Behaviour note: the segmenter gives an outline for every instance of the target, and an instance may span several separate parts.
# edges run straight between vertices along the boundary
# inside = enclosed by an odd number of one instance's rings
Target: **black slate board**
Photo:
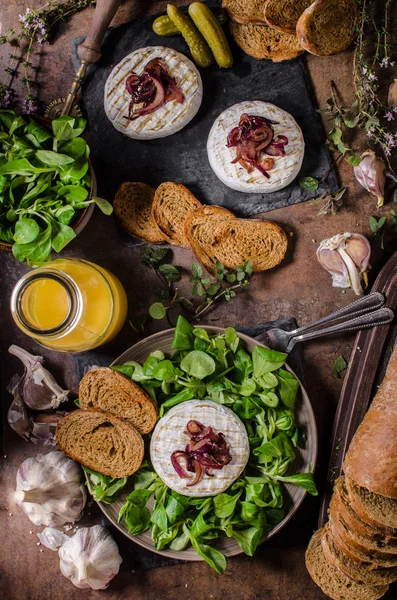
[[[112,525],[104,515],[102,518],[102,524],[112,530],[112,533],[119,545],[123,558],[123,568],[142,569],[148,569],[177,564],[183,561],[168,558],[158,554],[148,551],[137,544],[132,545],[122,533]],[[108,366],[114,361],[115,357],[99,351],[96,350],[72,355],[73,364],[77,381],[79,381],[91,366]],[[238,331],[255,338],[259,336],[270,329],[278,327],[287,331],[291,331],[297,327],[296,319],[286,319],[263,323],[254,324],[239,328]],[[288,363],[305,386],[304,375],[302,369],[302,355],[301,346],[297,345],[288,357]]]
[[[101,60],[88,71],[83,90],[83,99],[90,126],[92,154],[101,192],[111,199],[121,181],[143,181],[155,187],[163,181],[183,182],[202,202],[222,205],[242,216],[248,216],[305,201],[324,192],[322,186],[315,192],[303,190],[298,183],[299,177],[312,176],[321,180],[328,171],[327,185],[333,192],[338,188],[336,175],[331,165],[329,153],[324,145],[324,134],[319,116],[315,111],[314,97],[303,57],[283,63],[255,60],[244,53],[233,43],[234,65],[232,69],[220,69],[215,65],[201,71],[204,90],[203,103],[198,113],[188,126],[176,134],[162,139],[146,141],[131,140],[115,130],[105,115],[103,104],[104,86],[110,71],[125,55],[142,46],[166,45],[188,55],[187,47],[181,36],[159,37],[151,29],[153,18],[139,20],[109,30],[104,41]],[[262,100],[274,103],[292,114],[302,129],[306,145],[305,156],[300,174],[294,182],[282,190],[268,194],[247,194],[232,190],[223,184],[212,171],[207,158],[206,143],[209,131],[216,117],[228,107],[243,100]],[[85,38],[81,37],[71,41],[71,53],[75,68],[79,65],[76,48]]]

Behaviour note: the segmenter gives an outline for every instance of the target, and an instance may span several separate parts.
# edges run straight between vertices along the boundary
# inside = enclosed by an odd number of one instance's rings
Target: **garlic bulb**
[[[46,527],[42,532],[37,534],[41,544],[50,550],[57,551],[59,547],[69,540],[69,537],[63,532],[56,529],[52,527]]]
[[[361,161],[359,165],[354,168],[354,173],[357,180],[367,191],[377,197],[378,201],[377,207],[381,207],[384,203],[384,192],[386,180],[386,162],[381,158],[376,156],[375,152],[372,150],[368,150],[361,154]]]
[[[351,287],[357,295],[363,295],[363,290],[361,284],[362,278],[367,284],[367,273],[371,252],[371,248],[369,242],[363,235],[359,234],[344,233],[322,241],[317,251],[317,258],[322,267],[328,271],[332,276],[333,287],[347,288]]]
[[[42,411],[56,409],[60,404],[66,400],[69,392],[68,390],[63,390],[57,383],[49,371],[42,366],[44,359],[40,356],[35,356],[23,349],[13,344],[9,349],[9,353],[18,357],[23,363],[25,367],[25,372],[22,378],[20,392],[25,404],[32,409]]]
[[[105,589],[110,581],[118,572],[122,560],[116,543],[106,529],[99,524],[92,527],[79,529],[76,534],[63,544],[59,549],[60,569],[63,575],[69,579],[77,587],[81,589],[92,588],[96,590]]]
[[[73,522],[79,519],[86,501],[86,492],[85,487],[81,480],[81,469],[75,462],[59,451],[53,451],[45,455],[39,454],[35,457],[31,457],[25,460],[19,468],[17,474],[17,490],[14,495],[17,503],[24,511],[35,525],[59,526],[69,522]]]

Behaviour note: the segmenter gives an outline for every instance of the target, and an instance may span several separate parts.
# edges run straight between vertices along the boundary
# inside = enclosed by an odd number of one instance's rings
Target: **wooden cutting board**
[[[344,380],[333,427],[331,451],[326,486],[320,509],[319,520],[319,527],[323,526],[328,520],[327,512],[332,494],[335,480],[340,476],[343,462],[351,441],[367,410],[385,373],[397,335],[397,325],[393,323],[389,325],[360,331],[356,338],[346,375]],[[372,289],[383,294],[386,299],[386,306],[397,311],[397,251],[389,260],[378,276]]]

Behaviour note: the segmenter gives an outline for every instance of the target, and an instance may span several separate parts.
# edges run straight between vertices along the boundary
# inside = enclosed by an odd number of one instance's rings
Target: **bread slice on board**
[[[348,499],[348,495],[347,491],[344,487],[344,477],[340,477],[335,483],[333,495],[330,502],[329,515],[331,521],[340,521],[347,531],[346,536],[341,535],[348,544],[364,552],[368,550],[371,552],[382,552],[397,554],[397,538],[379,529],[367,524],[358,517],[351,507]]]
[[[225,267],[233,269],[250,259],[254,272],[261,272],[277,266],[283,259],[287,250],[287,237],[284,231],[277,225],[268,221],[249,219],[236,219],[219,224],[214,233],[214,240],[212,247],[213,254]]]
[[[296,26],[299,19],[304,10],[312,4],[312,0],[266,0],[263,15],[265,23],[270,27],[285,33],[296,35]]]
[[[222,7],[225,8],[230,18],[235,21],[242,24],[253,23],[264,23],[264,12],[265,0],[222,0]]]
[[[125,182],[121,184],[116,193],[113,206],[115,215],[121,227],[131,235],[139,239],[152,243],[160,243],[165,241],[165,237],[161,231],[152,220],[151,211],[155,190],[150,186],[144,183],[136,182]]]
[[[350,504],[352,508],[360,518],[365,522],[376,527],[390,528],[397,534],[397,500],[392,499],[372,492],[363,487],[357,485],[353,480],[346,476],[345,481],[349,496]]]
[[[323,529],[319,529],[312,537],[305,555],[306,565],[308,571],[312,578],[325,594],[334,600],[376,600],[382,597],[388,591],[388,586],[371,586],[360,584],[350,579],[339,569],[333,564],[328,562],[324,553],[322,543]]]
[[[315,0],[302,14],[299,19],[297,24],[296,31],[300,44],[310,53],[318,55],[332,55],[341,52],[350,46],[353,40],[358,19],[358,8],[356,0]]]
[[[346,475],[358,485],[378,494],[392,498],[397,499],[397,350],[395,350],[390,359],[384,379],[375,396],[370,407],[355,434],[345,458],[343,468]]]
[[[397,567],[390,568],[376,567],[370,563],[365,563],[351,559],[337,547],[331,534],[328,522],[323,529],[324,529],[321,541],[325,557],[328,562],[338,568],[349,577],[358,583],[362,583],[366,585],[375,586],[380,586],[387,585],[393,582],[397,579]]]
[[[185,221],[184,231],[187,240],[197,258],[212,275],[216,272],[216,259],[213,254],[212,249],[212,245],[214,241],[214,234],[217,227],[223,222],[236,219],[233,213],[221,207],[215,206],[203,206],[203,207],[189,214]]]
[[[188,246],[189,244],[184,232],[184,223],[188,214],[198,209],[202,206],[195,196],[183,185],[170,182],[163,182],[157,189],[155,193],[152,205],[152,216],[154,223],[161,231],[168,242],[178,246]]]
[[[87,372],[82,379],[79,386],[80,409],[86,409],[95,408],[114,415],[130,422],[140,434],[146,434],[152,430],[157,420],[157,411],[150,397],[138,385],[122,374],[110,368],[100,367]]]
[[[131,475],[137,471],[142,462],[144,453],[144,444],[141,436],[130,423],[114,416],[97,410],[83,410],[79,409],[70,413],[59,422],[56,429],[56,440],[60,449],[72,459],[93,470],[114,478],[119,478]]]
[[[271,28],[264,24],[260,25],[251,23],[245,24],[241,24],[231,21],[230,24],[230,31],[232,36],[239,47],[249,55],[257,59],[268,59],[277,62],[293,59],[304,52],[304,48],[300,44],[296,35],[286,34]]]

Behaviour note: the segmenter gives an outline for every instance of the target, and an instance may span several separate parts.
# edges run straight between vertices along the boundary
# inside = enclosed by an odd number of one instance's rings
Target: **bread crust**
[[[116,218],[121,227],[131,235],[139,239],[152,243],[160,243],[166,241],[165,236],[152,220],[151,215],[151,209],[155,191],[152,187],[144,183],[138,182],[124,182],[119,187],[116,193],[113,206]]]
[[[264,22],[270,27],[286,34],[296,35],[296,28],[299,18],[303,12],[312,2],[312,0],[267,0],[264,9]]]
[[[230,32],[235,41],[240,48],[249,55],[257,59],[268,59],[274,62],[280,62],[295,58],[304,52],[304,49],[299,42],[297,36],[283,33],[275,30],[269,27],[264,23],[260,25],[249,23],[242,25],[231,20],[230,25]]]
[[[375,396],[369,409],[357,430],[346,455],[343,467],[345,474],[358,485],[366,488],[372,492],[397,500],[397,348],[390,359],[384,379]]]
[[[257,11],[254,16],[252,12],[251,15],[249,11],[249,6],[247,6],[247,12],[243,12],[233,11],[233,0],[222,0],[222,6],[227,12],[229,17],[234,21],[240,24],[246,24],[250,23],[255,24],[264,24],[264,17],[259,15],[258,15]],[[265,4],[265,0],[263,0],[263,5]]]

